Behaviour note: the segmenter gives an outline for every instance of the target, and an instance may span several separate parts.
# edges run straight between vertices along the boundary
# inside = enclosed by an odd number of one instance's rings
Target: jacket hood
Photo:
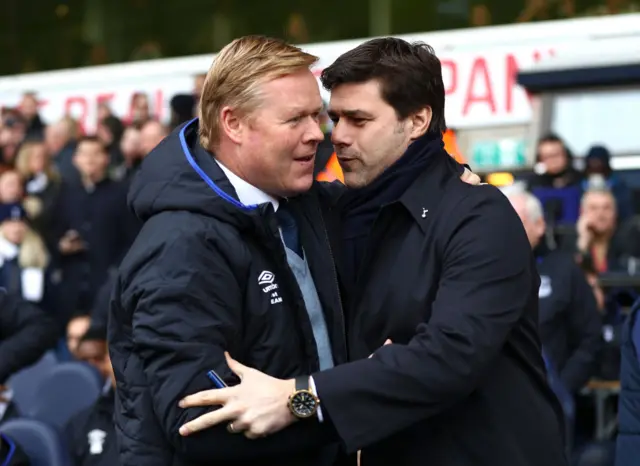
[[[245,222],[259,214],[267,208],[267,204],[247,206],[240,202],[234,189],[222,170],[215,161],[213,155],[200,146],[198,139],[198,119],[194,119],[178,127],[145,157],[133,181],[128,194],[128,205],[141,220],[145,221],[155,215],[165,211],[187,211],[217,218],[228,223],[236,224]]]

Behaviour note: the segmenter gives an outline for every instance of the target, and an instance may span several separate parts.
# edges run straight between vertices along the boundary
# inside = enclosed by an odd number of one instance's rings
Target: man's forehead
[[[373,114],[380,106],[385,104],[381,97],[379,84],[375,81],[370,81],[363,83],[351,83],[338,85],[332,90],[329,101],[328,108],[328,112],[336,114]]]
[[[591,207],[610,206],[614,205],[614,200],[613,196],[609,193],[605,192],[593,192],[585,194],[584,203],[586,206]]]
[[[330,102],[327,111],[328,114],[342,116],[342,115],[349,116],[360,116],[367,117],[372,115],[375,113],[373,109],[369,109],[369,107],[366,103],[362,102]]]

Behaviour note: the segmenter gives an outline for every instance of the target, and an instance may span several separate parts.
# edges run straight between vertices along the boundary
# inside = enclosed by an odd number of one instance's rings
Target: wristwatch
[[[317,396],[314,395],[309,386],[309,376],[300,376],[295,378],[295,392],[289,397],[288,406],[292,414],[299,419],[303,419],[311,417],[315,415],[318,409],[320,402]]]

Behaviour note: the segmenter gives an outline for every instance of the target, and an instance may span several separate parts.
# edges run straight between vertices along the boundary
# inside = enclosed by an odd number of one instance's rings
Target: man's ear
[[[430,123],[432,119],[432,111],[431,107],[426,107],[419,110],[410,116],[409,119],[411,126],[410,139],[414,140],[420,137],[426,133],[429,127]]]
[[[225,106],[220,112],[220,128],[230,140],[237,144],[241,143],[242,137],[242,133],[243,127],[241,119],[237,114],[237,112],[229,106]]]

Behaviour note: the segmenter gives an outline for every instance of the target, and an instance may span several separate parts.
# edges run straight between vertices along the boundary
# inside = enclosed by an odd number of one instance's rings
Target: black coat
[[[565,387],[572,393],[577,393],[594,373],[596,360],[601,345],[602,321],[593,292],[585,277],[584,273],[569,254],[559,251],[549,251],[539,248],[537,252],[537,261],[538,271],[541,277],[541,284],[539,292],[539,328],[541,340],[546,352]]]
[[[6,289],[0,287],[0,386],[4,383],[9,376],[22,369],[38,361],[48,349],[52,348],[56,343],[58,334],[52,324],[52,320],[42,311],[38,307],[15,296],[8,295]]]
[[[210,464],[222,465],[327,465],[324,455],[337,451],[337,441],[331,448],[317,423],[302,423],[271,437],[254,441],[227,432],[224,425],[184,438],[178,432],[180,425],[207,412],[210,408],[178,408],[180,398],[212,387],[205,373],[212,368],[231,384],[235,380],[224,361],[223,350],[245,364],[282,379],[317,371],[319,364],[315,342],[300,290],[288,265],[271,203],[254,208],[240,204],[230,183],[211,155],[197,144],[197,124],[176,130],[145,159],[128,196],[137,215],[146,222],[119,269],[110,310],[109,327],[109,348],[117,382],[116,427],[120,442],[121,465],[126,466],[146,466]],[[335,363],[346,363],[346,344],[336,276],[317,198],[311,193],[289,201],[296,213],[302,242],[325,315]]]
[[[460,181],[443,153],[432,162],[397,202],[383,208],[373,227],[356,287],[348,291],[347,333],[350,363],[313,375],[326,421],[334,426],[349,452],[362,449],[362,464],[386,466],[565,466],[561,408],[547,384],[538,333],[538,292],[539,280],[531,250],[521,223],[506,198],[493,186],[471,186]],[[394,344],[380,348],[388,337]]]
[[[118,265],[134,238],[137,226],[132,215],[127,209],[125,185],[106,178],[89,190],[79,183],[68,182],[62,185],[56,208],[53,236],[55,249],[53,253],[55,267],[62,271],[62,282],[58,293],[60,297],[59,308],[68,315],[61,317],[64,322],[69,315],[79,310],[89,311],[99,287],[105,282],[109,268]],[[69,230],[76,230],[86,244],[85,250],[73,255],[61,255],[58,250],[58,244],[61,238]]]
[[[92,405],[72,417],[65,427],[65,438],[67,442],[73,466],[112,466],[120,464],[113,419],[114,409],[114,394],[113,389],[109,389]]]

